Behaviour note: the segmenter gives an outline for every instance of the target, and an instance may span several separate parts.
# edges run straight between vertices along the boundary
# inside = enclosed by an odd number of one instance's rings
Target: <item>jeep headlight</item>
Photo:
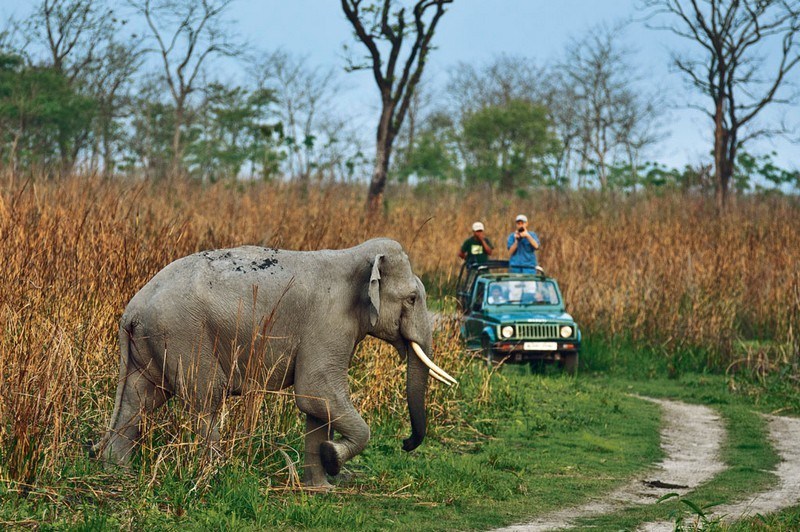
[[[501,334],[503,338],[510,338],[514,333],[514,327],[510,325],[508,325],[501,328]]]
[[[573,332],[573,328],[570,326],[562,326],[560,329],[560,336],[563,338],[568,338],[572,336]]]

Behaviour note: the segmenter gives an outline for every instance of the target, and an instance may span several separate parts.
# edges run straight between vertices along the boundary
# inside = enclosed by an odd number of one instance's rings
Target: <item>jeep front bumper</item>
[[[512,361],[542,360],[555,361],[561,360],[562,355],[576,353],[580,350],[580,343],[573,340],[527,340],[529,341],[516,340],[510,341],[506,340],[492,343],[492,351],[496,356],[506,358]]]

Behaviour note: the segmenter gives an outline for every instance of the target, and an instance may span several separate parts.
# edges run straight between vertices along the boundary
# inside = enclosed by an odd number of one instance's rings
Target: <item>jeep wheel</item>
[[[573,375],[573,376],[577,374],[579,357],[578,359],[578,353],[563,353],[561,359],[561,366],[564,372],[569,375]]]
[[[487,367],[491,370],[495,364],[494,359],[493,350],[491,346],[491,341],[487,336],[483,336],[481,339],[482,352],[487,362]]]

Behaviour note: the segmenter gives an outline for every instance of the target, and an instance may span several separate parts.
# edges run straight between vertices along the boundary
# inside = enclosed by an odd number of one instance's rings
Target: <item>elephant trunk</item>
[[[405,345],[407,357],[407,398],[412,432],[410,437],[403,441],[403,450],[411,451],[421,444],[426,434],[426,410],[425,403],[429,369],[412,350],[409,342]],[[430,352],[430,342],[424,342],[422,349]]]

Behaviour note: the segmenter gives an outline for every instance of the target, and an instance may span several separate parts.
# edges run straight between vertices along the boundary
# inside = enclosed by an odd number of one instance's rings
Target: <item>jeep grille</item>
[[[517,324],[516,329],[516,338],[521,339],[538,339],[559,338],[559,325],[555,324]]]

